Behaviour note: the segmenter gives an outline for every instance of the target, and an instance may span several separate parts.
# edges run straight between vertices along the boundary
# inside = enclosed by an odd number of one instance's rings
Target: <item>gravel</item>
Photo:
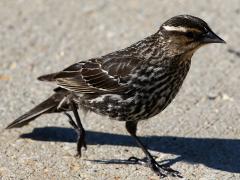
[[[11,179],[57,179],[113,179],[117,180],[128,179],[158,179],[148,168],[137,165],[128,164],[125,160],[131,156],[143,157],[144,155],[127,133],[122,122],[116,122],[94,114],[89,114],[83,123],[87,130],[88,150],[84,151],[81,159],[75,157],[76,149],[76,134],[70,127],[65,116],[61,115],[47,115],[39,118],[28,126],[18,129],[4,130],[5,126],[17,117],[39,103],[52,93],[53,84],[39,82],[35,79],[43,74],[61,70],[75,62],[98,56],[127,46],[155,32],[163,21],[177,14],[190,14],[203,18],[228,44],[210,45],[201,49],[194,55],[190,72],[180,92],[175,100],[164,112],[148,121],[140,122],[138,133],[154,155],[158,156],[158,160],[171,163],[173,168],[179,170],[186,179],[214,180],[219,179],[240,179],[240,105],[240,95],[239,91],[240,83],[240,4],[238,0],[227,1],[221,0],[201,1],[181,0],[183,1],[133,0],[114,1],[108,0],[96,1],[58,0],[45,1],[17,0],[0,0],[0,93],[1,97],[0,110],[0,179],[6,180]]]

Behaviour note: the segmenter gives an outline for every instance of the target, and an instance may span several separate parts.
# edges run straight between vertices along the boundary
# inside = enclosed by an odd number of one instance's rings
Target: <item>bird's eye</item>
[[[188,38],[194,38],[194,33],[192,32],[187,32],[186,35]]]

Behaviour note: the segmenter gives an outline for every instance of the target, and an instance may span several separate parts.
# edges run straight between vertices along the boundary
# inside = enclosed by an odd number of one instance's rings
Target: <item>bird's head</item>
[[[187,15],[180,15],[171,18],[161,25],[160,29],[160,33],[161,33],[163,37],[165,42],[168,46],[174,53],[174,54],[178,53],[179,54],[191,51],[195,52],[194,51],[203,45],[211,43],[225,43],[225,41],[218,36],[209,28],[208,24],[201,19],[193,16]]]

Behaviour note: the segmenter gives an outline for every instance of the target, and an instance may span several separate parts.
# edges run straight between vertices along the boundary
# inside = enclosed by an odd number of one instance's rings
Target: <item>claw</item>
[[[74,156],[74,157],[79,158],[81,158],[81,153],[80,155],[78,151]]]
[[[135,164],[138,164],[146,166],[147,165],[146,161],[147,163],[147,159],[145,158],[142,159],[132,156],[127,160]]]
[[[81,132],[78,128],[77,130],[78,137],[77,144],[77,153],[78,157],[81,157],[81,152],[83,146],[86,151],[87,148],[85,140],[85,132],[83,131]]]
[[[86,151],[87,147],[85,139],[85,133],[84,129],[82,129],[79,127],[78,126],[74,121],[69,113],[65,112],[64,114],[69,118],[69,122],[72,127],[74,128],[77,133],[78,138],[77,139],[77,154],[74,156],[80,158],[82,154],[81,151],[81,150],[83,146]]]
[[[175,170],[171,168],[170,167],[170,166],[165,164],[163,165],[156,164],[160,167],[158,168],[160,168],[167,172],[167,175],[172,175],[170,176],[176,177],[183,178],[183,175],[182,177],[180,172]]]
[[[165,164],[160,165],[155,159],[149,159],[146,157],[142,159],[137,158],[132,156],[127,160],[133,163],[143,165],[151,168],[152,171],[156,174],[162,178],[167,177],[169,175],[173,177],[177,177],[182,178],[182,177],[179,171],[173,170],[169,165]],[[156,158],[155,156],[154,158]]]
[[[169,175],[173,177],[177,177],[182,178],[182,177],[179,171],[174,170],[171,168],[170,167],[170,166],[165,164],[163,165],[158,164],[154,159],[153,161],[149,162],[149,165],[152,170],[157,174],[162,177],[162,176],[165,177]]]

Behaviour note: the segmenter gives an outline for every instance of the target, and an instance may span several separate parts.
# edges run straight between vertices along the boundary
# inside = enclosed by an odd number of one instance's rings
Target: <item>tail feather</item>
[[[59,103],[63,100],[66,94],[64,91],[62,92],[58,92],[53,95],[49,98],[38,105],[26,113],[15,120],[6,127],[6,129],[21,127],[28,124],[28,123],[32,121],[38,117],[43,114],[57,112],[61,112],[60,108],[59,110],[58,107]]]
[[[53,74],[49,74],[43,75],[37,78],[38,80],[43,81],[55,81],[55,76],[59,73],[51,73]]]

